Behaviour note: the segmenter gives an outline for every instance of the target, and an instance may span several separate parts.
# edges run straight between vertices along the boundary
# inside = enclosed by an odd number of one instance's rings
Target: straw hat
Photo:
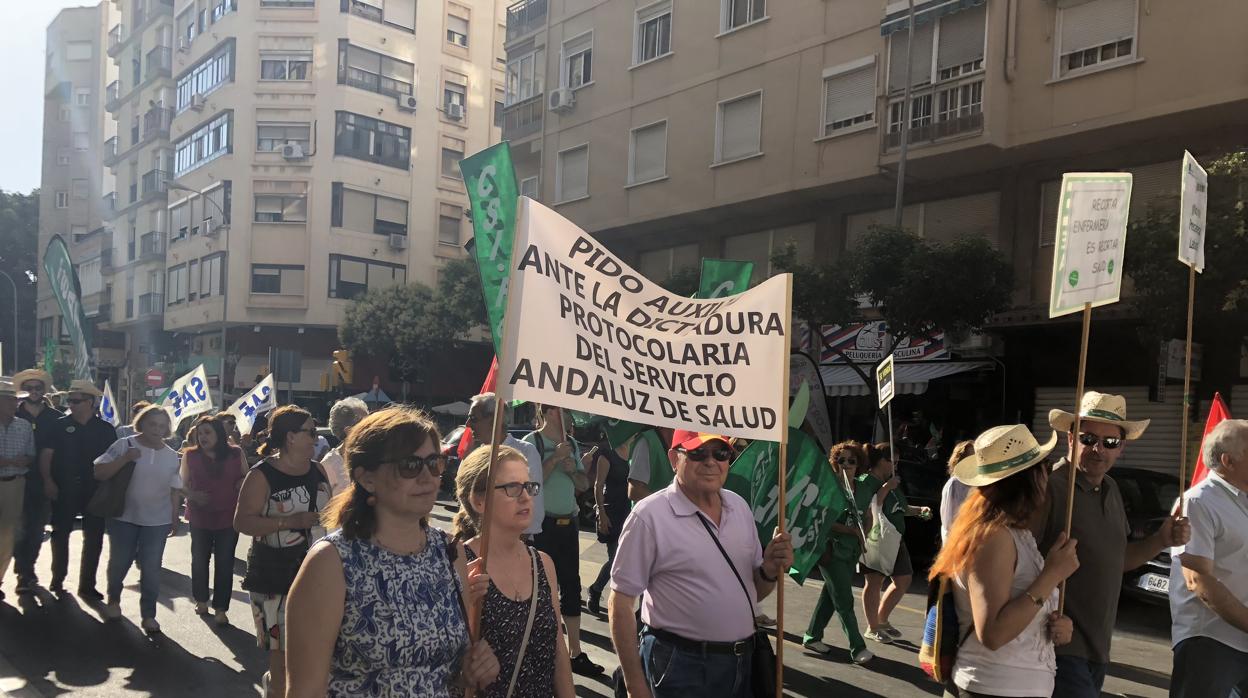
[[[1124,435],[1127,440],[1135,440],[1141,436],[1150,423],[1148,419],[1131,421],[1126,419],[1126,399],[1122,396],[1089,391],[1083,397],[1080,407],[1080,420],[1088,421],[1118,426],[1124,430]],[[1054,409],[1049,412],[1049,424],[1059,432],[1069,432],[1073,427],[1076,415],[1062,410]]]
[[[0,397],[8,397],[17,398],[17,389],[11,380],[7,377],[0,377]]]
[[[19,372],[13,376],[12,383],[19,388],[25,382],[31,380],[36,380],[42,382],[46,393],[54,392],[53,382],[51,375],[42,369],[35,368],[31,368]]]
[[[1057,444],[1057,434],[1053,433],[1047,443],[1040,445],[1025,425],[1006,425],[991,428],[977,437],[974,443],[974,453],[955,464],[953,475],[964,484],[974,487],[989,485],[1022,471],[1046,458]]]
[[[81,379],[77,379],[72,381],[71,385],[63,392],[66,394],[80,393],[90,395],[98,398],[103,397],[103,393],[90,381]]]

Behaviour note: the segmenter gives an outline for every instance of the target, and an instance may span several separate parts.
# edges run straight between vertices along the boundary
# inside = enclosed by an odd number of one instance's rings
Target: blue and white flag
[[[214,406],[208,388],[207,378],[203,364],[175,381],[162,400],[161,405],[169,414],[171,424],[175,430],[182,419],[211,411]]]
[[[246,434],[250,432],[258,415],[276,407],[276,392],[274,375],[270,373],[251,390],[233,403],[225,412],[235,415],[240,434]]]
[[[101,418],[115,428],[120,424],[120,420],[118,416],[115,401],[109,381],[106,379],[103,390],[103,395],[100,405],[100,410]]]

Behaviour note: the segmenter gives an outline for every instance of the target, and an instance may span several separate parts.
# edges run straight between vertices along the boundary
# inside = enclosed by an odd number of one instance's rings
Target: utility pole
[[[894,226],[898,228],[902,227],[904,194],[908,148],[908,135],[912,108],[911,104],[912,70],[911,52],[915,26],[914,0],[908,0],[907,34],[905,56],[905,82],[902,109],[902,121],[900,127],[900,147],[894,208]]]

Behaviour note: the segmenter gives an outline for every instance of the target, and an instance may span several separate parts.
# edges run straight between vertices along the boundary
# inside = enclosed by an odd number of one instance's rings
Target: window
[[[910,59],[911,81],[913,88],[955,79],[983,70],[986,28],[985,19],[985,6],[981,5],[944,16],[935,21],[915,26]],[[904,91],[905,85],[907,31],[897,31],[890,35],[888,89],[890,93]]]
[[[468,44],[469,23],[467,19],[453,15],[448,15],[447,20],[447,31],[446,29],[447,42],[466,48]]]
[[[90,147],[90,134],[85,132],[74,132],[72,135],[72,143],[75,150],[82,151],[87,151]]]
[[[462,141],[458,141],[454,139],[445,139],[441,149],[441,167],[440,169],[442,176],[457,179],[462,179],[462,174],[459,168],[459,163],[464,157],[464,148]],[[446,141],[452,141],[450,144]]]
[[[495,99],[493,107],[493,123],[494,127],[501,128],[504,121],[504,101],[500,99]]]
[[[766,18],[766,0],[722,0],[721,21],[721,31],[725,32],[751,23]]]
[[[636,14],[634,64],[640,64],[666,55],[671,52],[671,37],[672,5],[671,0],[663,0],[649,6],[639,9]]]
[[[93,47],[91,41],[80,41],[76,42],[68,42],[66,46],[66,61],[84,61],[91,60],[93,53]]]
[[[667,280],[680,271],[686,268],[700,266],[700,258],[698,244],[689,244],[676,247],[643,252],[639,255],[636,269],[646,278],[660,282]]]
[[[273,123],[257,122],[257,152],[276,152],[281,150],[284,145],[291,144],[300,145],[305,155],[310,153],[310,124],[304,123]]]
[[[463,214],[463,209],[458,206],[447,204],[439,204],[438,244],[459,247]]]
[[[339,40],[338,83],[386,95],[412,95],[415,75],[414,64],[403,61],[350,44],[345,40]]]
[[[223,286],[224,254],[216,254],[202,259],[200,264],[199,297],[204,298],[221,294],[221,290]]]
[[[90,105],[91,89],[89,88],[76,88],[74,92],[75,105],[79,107],[86,107]]]
[[[409,128],[349,112],[339,111],[336,115],[335,154],[356,158],[406,170],[409,166],[411,145]]]
[[[191,234],[191,230],[192,200],[186,200],[169,208],[170,228],[170,242],[186,238]]]
[[[588,197],[588,145],[582,145],[559,153],[558,157],[556,177],[556,200],[560,203]]]
[[[390,264],[339,255],[330,255],[329,298],[353,299],[369,291],[378,290],[406,283],[406,267],[402,265]]]
[[[187,265],[179,265],[168,269],[168,280],[166,286],[166,291],[167,301],[169,305],[175,305],[187,301],[187,290],[188,270]]]
[[[542,77],[544,70],[543,59],[544,51],[538,50],[515,58],[509,58],[507,63],[506,78],[506,104],[511,105],[531,98],[542,93],[543,89]]]
[[[1125,61],[1135,57],[1135,39],[1138,9],[1136,0],[1093,0],[1079,4],[1058,9],[1058,31],[1060,38],[1058,45],[1058,76],[1081,72],[1091,67],[1111,62]]]
[[[292,194],[256,194],[255,199],[254,221],[265,223],[307,223],[307,201],[306,194]]]
[[[637,184],[656,180],[666,176],[667,121],[664,121],[632,130],[630,136],[629,173],[628,180],[629,184]]]
[[[71,156],[71,149],[62,147],[63,148],[58,148],[57,152],[56,161],[58,166],[67,166],[70,164]]]
[[[205,232],[213,231],[217,226],[230,223],[232,198],[231,193],[231,184],[230,180],[225,180],[218,186],[203,193],[200,208],[203,230]],[[219,220],[221,216],[225,217]]]
[[[69,191],[55,191],[54,206],[57,209],[67,209],[69,206]]]
[[[225,83],[232,82],[234,78],[233,62],[234,52],[234,41],[230,40],[211,55],[205,58],[178,78],[176,85],[176,112],[181,113],[192,105],[195,95],[206,95]]]
[[[315,0],[260,0],[260,6],[267,8],[310,8],[315,6]]]
[[[71,194],[72,198],[77,199],[84,200],[88,198],[89,191],[88,180],[86,179],[71,179]]]
[[[415,23],[416,0],[340,0],[340,11],[354,15],[374,22],[387,24],[414,33]]]
[[[198,297],[200,276],[199,273],[199,260],[191,260],[187,265],[187,301],[195,301]]]
[[[225,112],[202,125],[190,134],[176,141],[174,145],[174,161],[175,177],[192,170],[224,154],[232,151],[232,112]]]
[[[860,124],[870,124],[874,122],[875,93],[875,67],[874,58],[870,58],[862,65],[854,64],[824,71],[824,86],[821,135],[825,137]]]
[[[261,80],[280,81],[297,81],[309,79],[312,59],[311,51],[281,52],[270,52],[262,51],[260,55],[261,61]]]
[[[567,88],[575,89],[592,82],[592,50],[593,36],[590,32],[563,43],[563,83]]]
[[[212,22],[215,23],[221,19],[227,14],[232,11],[237,11],[237,4],[238,0],[212,0]],[[310,5],[313,3],[309,2],[306,4]]]
[[[443,105],[445,110],[449,113],[451,105],[458,105],[461,109],[461,113],[466,115],[466,86],[447,80],[444,84],[444,94]]]
[[[761,154],[762,92],[751,94],[718,104],[715,163],[729,162]]]
[[[303,295],[305,270],[304,265],[280,265],[252,264],[251,269],[251,293],[264,294]]]
[[[332,189],[331,226],[355,231],[382,235],[399,234],[408,234],[408,202],[404,200],[347,188],[340,182],[333,182]]]
[[[58,120],[62,123],[69,123],[72,119],[72,110],[69,106],[61,105],[58,110]]]
[[[519,184],[519,194],[537,200],[539,193],[539,178],[535,176],[522,179]]]

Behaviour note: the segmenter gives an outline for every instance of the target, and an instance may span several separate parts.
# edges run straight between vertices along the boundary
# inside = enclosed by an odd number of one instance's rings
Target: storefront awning
[[[992,367],[994,363],[983,361],[965,361],[961,362],[932,362],[896,363],[895,368],[898,394],[921,394],[926,392],[929,381],[948,376]],[[828,396],[836,397],[849,396],[865,396],[871,394],[869,389],[852,367],[841,365],[825,365],[820,367],[820,372],[823,378]]]
[[[915,2],[915,28],[935,21],[940,17],[985,4],[986,0],[928,0]],[[896,32],[907,30],[909,9],[905,2],[895,3],[889,4],[886,10],[886,15],[881,24],[881,34],[886,37]]]

